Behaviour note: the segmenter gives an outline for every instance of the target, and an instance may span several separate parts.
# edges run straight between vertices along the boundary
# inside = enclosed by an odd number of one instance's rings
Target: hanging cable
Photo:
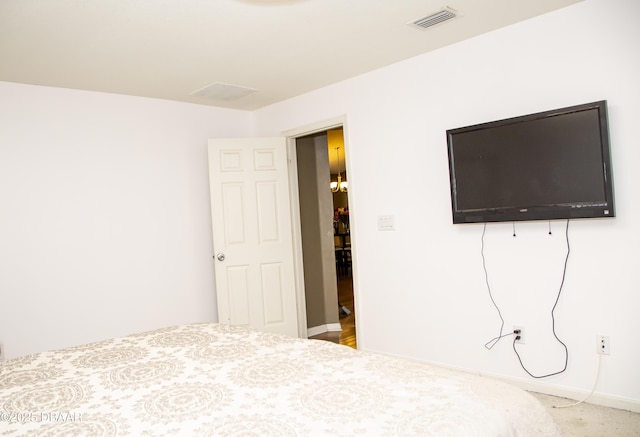
[[[527,374],[534,378],[543,378],[559,374],[566,370],[568,363],[568,349],[565,343],[560,340],[555,331],[555,317],[554,313],[559,301],[565,280],[568,261],[570,253],[569,230],[569,219],[567,219],[565,235],[567,251],[564,264],[562,277],[556,299],[551,311],[552,325],[552,332],[557,341],[564,347],[565,353],[565,362],[562,370],[549,374],[538,376],[532,374],[524,365],[516,347],[516,338],[514,338],[513,345],[513,349],[519,361],[521,366]]]
[[[494,299],[492,293],[489,281],[488,272],[486,266],[486,261],[484,253],[484,238],[486,231],[486,227],[487,225],[485,221],[481,238],[481,251],[482,263],[485,276],[485,281],[487,288],[489,296],[492,302],[498,313],[501,323],[499,334],[498,336],[485,343],[485,348],[492,349],[499,340],[504,337],[510,335],[514,335],[511,333],[503,335],[504,321],[501,311]]]
[[[510,333],[503,334],[490,340],[489,342],[485,343],[485,348],[490,349],[501,339],[505,337],[512,336],[516,336],[517,334],[512,332],[508,332]]]
[[[599,354],[598,364],[597,369],[596,378],[593,387],[591,391],[586,397],[581,400],[574,403],[569,404],[565,405],[557,405],[559,406],[554,405],[551,407],[556,408],[567,408],[575,406],[580,404],[584,402],[591,397],[594,393],[597,387],[599,381],[601,364],[602,358],[602,354]]]

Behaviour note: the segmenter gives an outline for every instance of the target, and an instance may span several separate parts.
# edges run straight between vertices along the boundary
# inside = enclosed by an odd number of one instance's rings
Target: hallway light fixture
[[[339,147],[336,147],[336,154],[338,162],[338,169],[337,182],[332,181],[330,184],[330,188],[332,192],[348,192],[348,183],[346,180],[342,182],[342,178],[340,170],[341,166],[340,161]]]

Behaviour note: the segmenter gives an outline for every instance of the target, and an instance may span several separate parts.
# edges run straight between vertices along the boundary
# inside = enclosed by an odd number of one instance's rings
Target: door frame
[[[287,155],[289,174],[293,252],[294,271],[298,320],[298,337],[307,339],[306,301],[304,281],[304,275],[302,249],[302,238],[299,197],[298,185],[296,143],[297,138],[340,127],[344,129],[345,159],[345,167],[348,167],[349,160],[347,156],[349,148],[347,144],[347,117],[344,115],[281,132],[287,140]],[[356,270],[354,262],[352,270],[354,285],[354,304],[357,308]],[[351,206],[351,189],[347,194],[349,203]],[[356,255],[353,250],[352,255],[354,261]],[[349,187],[353,187],[350,179],[349,181]]]

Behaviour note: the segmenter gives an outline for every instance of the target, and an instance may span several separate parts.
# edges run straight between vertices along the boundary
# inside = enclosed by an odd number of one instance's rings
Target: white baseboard
[[[479,375],[503,381],[526,390],[544,394],[554,396],[570,399],[573,401],[580,401],[584,399],[589,395],[589,391],[585,391],[556,386],[535,381],[527,381],[518,378],[483,372],[472,369],[446,365],[442,363],[418,360],[393,354],[386,354],[389,355],[420,362],[425,362],[432,365],[450,369]],[[640,413],[640,400],[621,397],[612,395],[602,394],[595,392],[584,401],[587,403]],[[373,353],[385,354],[381,352],[375,352]],[[573,403],[569,401],[566,403]]]
[[[592,404],[635,412],[640,412],[640,401],[633,399],[604,394],[600,394],[596,392],[589,396],[590,392],[563,387],[556,386],[535,381],[528,381],[517,378],[475,371],[468,369],[459,369],[467,372],[476,373],[488,377],[501,380],[523,389],[529,391],[570,399],[567,404],[573,403],[573,401],[581,401],[587,398],[585,402]]]
[[[310,337],[328,332],[341,332],[342,330],[340,323],[330,323],[332,324],[327,324],[309,328],[307,330],[307,337]]]
[[[610,395],[594,393],[590,396],[588,391],[582,391],[539,383],[535,382],[531,382],[508,378],[491,376],[501,379],[525,390],[569,399],[572,400],[565,403],[569,404],[573,401],[581,401],[586,398],[585,402],[592,404],[640,413],[640,401],[632,399]]]

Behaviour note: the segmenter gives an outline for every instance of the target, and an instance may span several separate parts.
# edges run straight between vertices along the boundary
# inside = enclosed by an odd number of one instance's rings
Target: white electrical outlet
[[[596,353],[599,354],[610,355],[611,351],[610,350],[610,340],[609,336],[597,335],[596,338]]]
[[[516,338],[515,343],[521,344],[525,344],[524,329],[522,326],[513,326],[514,337],[519,337],[517,336],[521,337],[517,339]],[[515,330],[516,331],[518,330],[520,331],[519,334],[515,334]]]

